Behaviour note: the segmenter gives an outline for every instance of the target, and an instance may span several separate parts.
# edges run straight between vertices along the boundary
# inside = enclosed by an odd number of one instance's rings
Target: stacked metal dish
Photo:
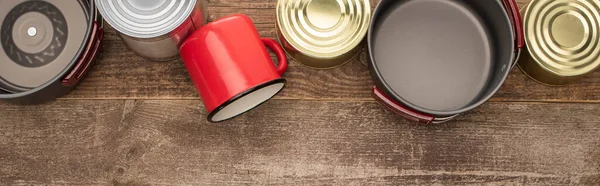
[[[96,56],[103,36],[102,20],[95,10],[94,1],[80,0],[33,0],[29,1],[23,0],[0,0],[0,38],[2,47],[0,47],[0,99],[21,103],[37,103],[54,99],[69,92],[87,72]]]

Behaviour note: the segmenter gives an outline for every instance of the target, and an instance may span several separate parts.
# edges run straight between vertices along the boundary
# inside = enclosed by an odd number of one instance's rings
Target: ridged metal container
[[[186,37],[198,28],[206,23],[207,14],[205,0],[96,0],[98,9],[105,19],[119,34],[125,43],[135,52],[139,55],[145,58],[157,61],[168,61],[179,57],[179,47]]]
[[[600,49],[599,45],[600,39],[600,2],[596,0],[534,0],[525,8],[521,10],[523,17],[523,24],[527,49],[519,62],[520,68],[531,78],[543,84],[552,85],[563,85],[571,83],[594,71],[600,64]]]
[[[309,67],[320,69],[325,69],[337,67],[349,61],[359,53],[363,48],[363,41],[366,35],[370,23],[371,15],[371,9],[369,0],[279,0],[276,9],[278,32],[278,38],[284,47],[287,53],[294,59]]]

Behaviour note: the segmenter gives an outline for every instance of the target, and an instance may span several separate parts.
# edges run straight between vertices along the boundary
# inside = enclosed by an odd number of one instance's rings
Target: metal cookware
[[[96,0],[98,9],[108,24],[118,31],[120,36],[129,48],[139,55],[145,58],[156,61],[168,61],[179,57],[179,47],[186,37],[206,22],[207,15],[205,0]]]
[[[278,38],[284,47],[286,52],[294,59],[309,67],[321,69],[333,68],[341,65],[349,61],[359,53],[370,22],[371,14],[371,7],[368,0],[279,0],[276,9],[278,32]]]
[[[395,112],[409,119],[425,123],[438,123],[447,121],[484,103],[500,88],[517,59],[523,44],[519,12],[514,0],[491,1],[473,0],[382,0],[375,10],[368,36],[368,46],[371,60],[369,67],[376,84],[373,88],[373,97]]]
[[[600,2],[596,0],[533,0],[526,8],[522,10],[523,20],[523,24],[527,49],[519,62],[520,68],[531,78],[541,83],[549,85],[563,85],[571,83],[592,72],[600,66]]]
[[[0,99],[18,103],[38,103],[51,100],[66,94],[76,85],[89,69],[98,51],[103,35],[101,19],[95,10],[93,1],[77,0],[0,0],[0,39],[1,43],[0,54]]]

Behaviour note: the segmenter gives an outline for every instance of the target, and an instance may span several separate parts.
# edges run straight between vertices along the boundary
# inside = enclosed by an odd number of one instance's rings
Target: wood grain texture
[[[363,185],[439,184],[460,185],[477,184],[500,185],[600,185],[600,129],[600,107],[594,104],[491,103],[448,124],[429,127],[414,125],[385,110],[374,102],[355,102],[274,100],[236,119],[220,124],[208,124],[205,119],[206,114],[199,100],[147,100],[143,101],[123,100],[63,100],[51,104],[27,107],[1,104],[3,114],[0,120],[0,182],[11,184],[48,184],[89,185],[94,184],[139,185],[183,184],[196,185],[248,184]]]
[[[213,124],[206,121],[206,113],[181,61],[151,62],[136,56],[122,42],[113,29],[108,28],[100,57],[89,75],[76,90],[61,100],[37,106],[22,106],[0,103],[0,185],[297,185],[585,185],[600,186],[600,106],[599,71],[575,84],[564,87],[547,87],[534,82],[515,69],[502,89],[489,103],[446,124],[433,126],[420,126],[402,119],[373,102],[369,92],[372,82],[367,68],[361,64],[366,54],[338,69],[322,71],[306,68],[293,61],[286,76],[289,84],[286,89],[274,99],[242,116],[223,123]],[[251,15],[262,37],[275,36],[274,11],[276,0],[209,0],[210,21],[236,12]],[[520,6],[525,5],[530,0],[518,0]],[[574,103],[545,103],[541,102],[578,102]],[[378,0],[371,0],[374,7]]]
[[[76,90],[64,99],[199,99],[185,68],[180,60],[175,60],[168,62],[152,62],[137,56],[124,45],[113,29],[108,28],[100,56],[88,77],[84,80]],[[288,72],[285,76],[288,80],[289,84],[285,90],[274,99],[309,99],[332,100],[370,100],[370,88],[373,84],[368,70],[360,61],[366,61],[366,53],[359,58],[339,68],[331,70],[314,70],[305,67],[296,62],[292,62]],[[600,72],[596,72],[574,84],[562,87],[550,87],[539,84],[529,79],[518,69],[514,69],[504,86],[491,101],[531,101],[554,102],[600,102]],[[276,32],[275,17],[275,1],[223,0],[209,1],[209,19],[213,20],[220,17],[236,13],[248,14],[254,21],[261,35],[265,37],[274,37]],[[518,0],[522,8],[530,0]],[[377,1],[371,1],[374,7]]]

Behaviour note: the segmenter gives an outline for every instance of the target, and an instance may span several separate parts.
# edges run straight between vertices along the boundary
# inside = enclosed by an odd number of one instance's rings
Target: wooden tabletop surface
[[[504,185],[600,185],[600,70],[572,85],[560,87],[547,87],[530,80],[518,69],[513,70],[500,92],[486,104],[446,124],[425,126],[406,121],[380,106],[370,96],[371,79],[367,68],[360,63],[364,56],[337,69],[323,71],[306,68],[293,61],[286,76],[289,84],[286,89],[272,100],[242,116],[228,122],[213,124],[206,122],[206,113],[181,61],[152,62],[139,57],[128,50],[112,28],[108,28],[100,55],[89,75],[71,94],[54,102],[33,106],[22,106],[0,103],[0,183],[8,184],[79,185],[210,185],[238,184],[367,185],[373,184],[394,185],[434,184],[453,185],[475,184]],[[209,20],[236,13],[243,13],[251,16],[263,37],[275,37],[275,0],[209,0]],[[524,6],[529,0],[519,0],[519,5]]]

